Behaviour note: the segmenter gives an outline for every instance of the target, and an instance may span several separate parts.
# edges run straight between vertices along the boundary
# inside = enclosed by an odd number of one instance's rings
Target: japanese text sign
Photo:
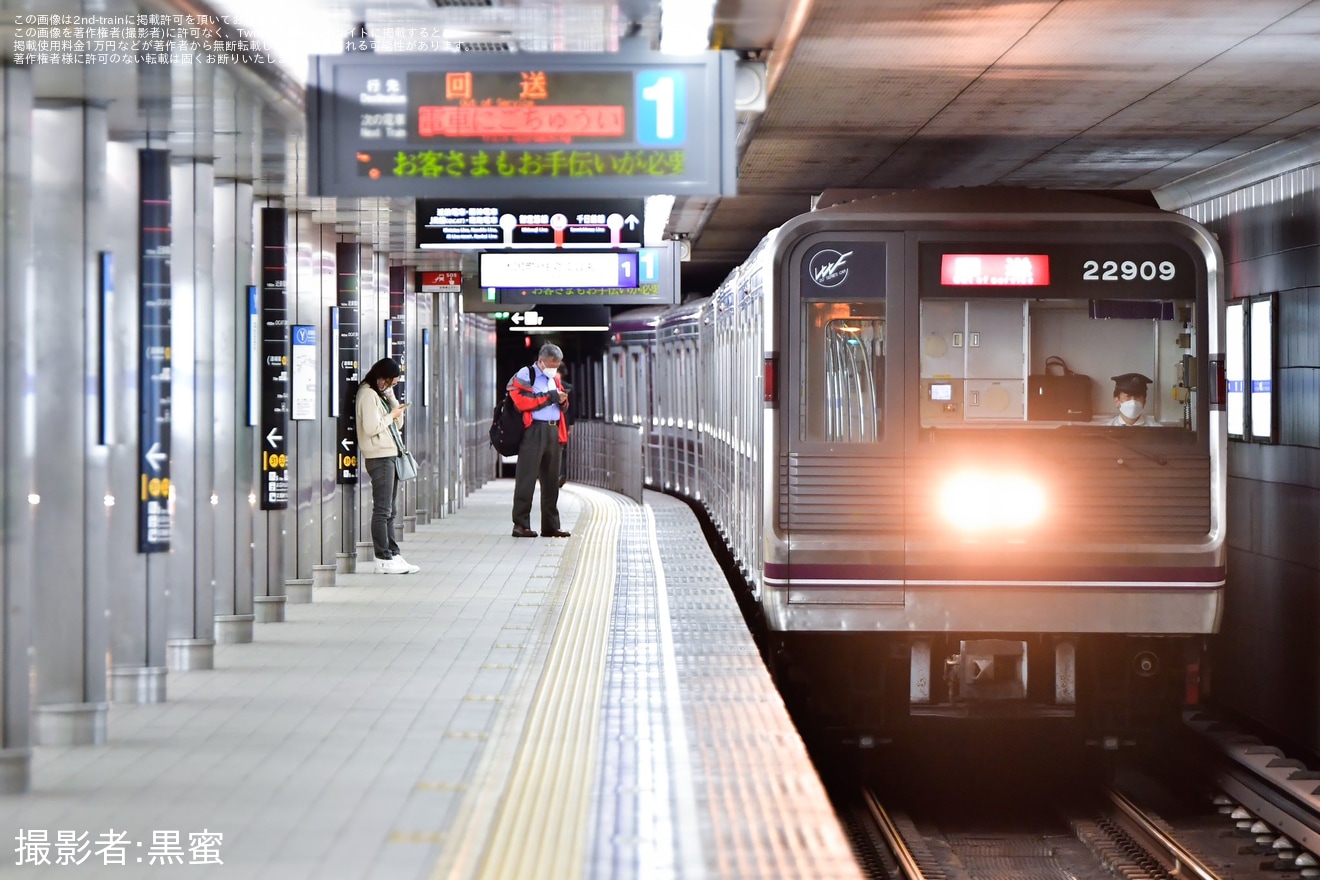
[[[725,51],[688,56],[629,51],[610,55],[563,53],[482,58],[414,54],[313,57],[308,90],[308,126],[312,141],[310,195],[356,197],[644,196],[659,193],[679,195],[735,194],[733,55]]]

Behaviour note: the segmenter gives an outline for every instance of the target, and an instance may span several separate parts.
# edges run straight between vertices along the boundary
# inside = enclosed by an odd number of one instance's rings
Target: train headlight
[[[1036,523],[1043,515],[1046,504],[1045,492],[1040,484],[1024,476],[976,473],[961,473],[951,478],[943,487],[939,495],[940,508],[945,519],[957,528],[964,531],[990,531],[1022,528]]]

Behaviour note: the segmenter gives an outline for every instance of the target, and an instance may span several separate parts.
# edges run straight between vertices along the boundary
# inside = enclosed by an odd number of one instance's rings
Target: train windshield
[[[1195,311],[1191,300],[1063,298],[1042,299],[980,294],[974,297],[923,297],[920,304],[920,418],[922,427],[1004,427],[1045,428],[1062,426],[1195,428],[1192,398],[1195,382]]]
[[[869,443],[880,439],[884,422],[885,324],[882,304],[873,301],[868,303],[814,302],[807,304],[808,334],[806,342],[808,367],[806,371],[807,387],[802,398],[805,440],[848,443]]]

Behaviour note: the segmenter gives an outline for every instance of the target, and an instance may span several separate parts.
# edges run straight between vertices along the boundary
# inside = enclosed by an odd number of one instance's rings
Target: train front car
[[[836,697],[846,702],[873,701],[888,723],[914,715],[1066,716],[1111,743],[1196,700],[1204,637],[1218,628],[1225,577],[1225,426],[1222,408],[1222,257],[1207,231],[1181,216],[1102,196],[1023,190],[949,190],[875,197],[814,211],[782,226],[775,249],[777,356],[780,367],[772,424],[776,469],[766,488],[762,606],[789,653],[848,661]],[[1119,415],[1117,389],[1145,404],[1133,420]]]

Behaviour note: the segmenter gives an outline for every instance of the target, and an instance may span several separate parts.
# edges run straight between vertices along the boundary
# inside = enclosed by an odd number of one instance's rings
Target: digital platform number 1
[[[640,71],[637,80],[636,106],[637,110],[637,136],[639,143],[645,146],[671,146],[683,144],[686,138],[686,76],[679,70],[666,70]]]

